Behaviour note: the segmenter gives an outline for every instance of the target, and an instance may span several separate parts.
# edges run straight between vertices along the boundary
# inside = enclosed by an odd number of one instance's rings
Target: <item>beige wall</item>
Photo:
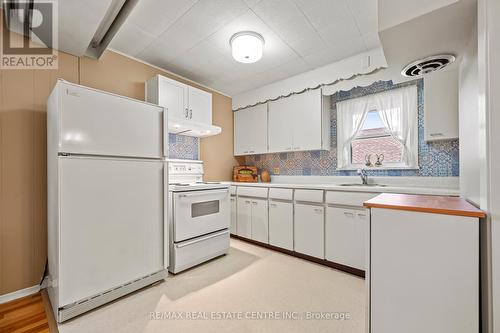
[[[58,78],[139,99],[144,99],[144,82],[154,75],[159,74],[174,77],[157,69],[113,52],[106,52],[99,61],[85,57],[80,58],[66,54],[59,53],[59,70],[0,70],[0,295],[32,286],[38,284],[42,276],[46,259],[47,246],[46,197],[46,100],[55,83]],[[233,127],[231,105],[232,98],[213,92],[213,113],[214,123],[222,127],[223,131],[221,135],[201,140],[201,157],[206,161],[206,179],[211,180],[229,180],[231,176],[232,166],[238,164],[233,157]]]
[[[80,84],[143,100],[144,96],[144,82],[156,74],[161,74],[169,77],[176,78],[171,75],[113,52],[106,52],[99,61],[88,58],[82,58],[80,64]],[[239,164],[233,156],[233,123],[232,100],[224,95],[211,91],[213,95],[213,123],[222,128],[222,134],[201,140],[200,157],[205,163],[205,178],[210,181],[223,180],[230,180],[232,176],[232,167]],[[210,91],[202,86],[193,85],[203,90]],[[190,84],[180,78],[180,81]]]

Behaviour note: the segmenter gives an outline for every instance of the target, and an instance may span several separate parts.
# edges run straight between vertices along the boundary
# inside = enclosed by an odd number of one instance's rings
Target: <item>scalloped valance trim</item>
[[[274,98],[271,98],[251,104],[234,109],[233,108],[233,112],[234,112],[251,107],[253,107],[264,104],[269,102],[276,101],[283,98],[287,98],[293,95],[296,95],[304,93],[308,91],[319,89],[326,87],[330,87],[346,81],[351,81],[361,77],[373,75],[383,71],[388,67],[379,67],[367,73],[362,73],[354,74],[349,77],[345,78],[339,78],[332,82],[319,84],[313,87],[305,88],[299,91],[290,92],[290,93],[278,96]],[[366,85],[359,85],[362,86],[367,86],[371,85],[373,82],[366,83]],[[332,92],[331,94],[325,94],[327,95],[331,95],[336,92]],[[349,89],[355,88],[354,86]]]

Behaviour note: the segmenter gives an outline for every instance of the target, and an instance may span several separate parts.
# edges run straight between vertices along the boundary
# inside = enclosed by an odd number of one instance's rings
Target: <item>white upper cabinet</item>
[[[319,90],[312,91],[299,95],[292,95],[290,98],[290,102],[293,106],[291,109],[294,113],[292,117],[293,141],[293,151],[308,150],[315,150],[323,148],[323,139],[322,132],[323,118],[322,99],[321,90]],[[329,118],[324,120],[329,124]]]
[[[212,94],[199,89],[192,87],[188,87],[189,115],[189,119],[195,121],[208,124],[212,124]]]
[[[292,118],[292,104],[289,98],[282,98],[268,103],[269,115],[268,134],[269,132],[269,152],[278,152],[291,151],[293,148],[293,132],[294,122]]]
[[[204,137],[218,134],[222,131],[220,127],[212,125],[212,94],[169,78],[159,75],[157,75],[146,82],[146,101],[153,103],[158,104],[166,108],[168,113],[168,132],[198,137]]]
[[[176,120],[190,120],[211,125],[212,123],[212,94],[177,81],[163,76],[158,75],[146,82],[146,98],[148,102],[154,103],[168,108],[169,119]]]
[[[169,117],[180,118],[185,118],[188,114],[188,86],[177,81],[168,79],[164,77],[157,76],[158,79],[157,84],[159,88],[157,89],[149,89],[148,93],[156,94],[156,98],[153,96],[147,96],[148,100],[155,103],[168,108]]]
[[[266,153],[268,150],[268,117],[267,104],[263,104],[257,106],[248,108],[234,112],[234,156]]]
[[[275,101],[269,102],[269,152],[303,151],[308,150],[328,150],[330,145],[330,106],[328,97],[323,97],[320,89],[318,89],[295,95]]]
[[[432,141],[453,139],[457,139],[459,135],[458,117],[459,119],[458,108],[459,101],[458,92],[458,68],[450,67],[452,68],[434,72],[424,76],[424,125],[425,141]]]

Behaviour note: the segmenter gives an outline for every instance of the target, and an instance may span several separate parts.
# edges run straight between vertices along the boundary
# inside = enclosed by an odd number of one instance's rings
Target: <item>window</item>
[[[351,143],[351,164],[358,164],[377,163],[377,161],[383,164],[392,163],[401,163],[403,147],[402,143],[391,135],[389,130],[384,124],[379,114],[376,110],[368,112],[367,116],[360,130]]]
[[[338,168],[343,169],[372,168],[399,169],[406,168],[418,168],[417,94],[416,85],[363,97],[337,103],[337,126]]]

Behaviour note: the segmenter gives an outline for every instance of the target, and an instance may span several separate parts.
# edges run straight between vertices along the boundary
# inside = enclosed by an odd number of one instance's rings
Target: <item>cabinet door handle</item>
[[[231,198],[230,201],[233,202],[236,200],[233,198]]]
[[[430,136],[433,137],[443,136],[445,134],[441,133],[431,133]]]
[[[313,210],[317,213],[323,213],[323,209],[321,208],[316,208]]]
[[[300,150],[302,148],[300,147],[294,147],[294,150]]]
[[[253,151],[249,151],[249,153],[255,153],[255,151],[251,150]]]
[[[250,204],[252,202],[248,200],[245,200],[246,205],[247,204]]]
[[[193,113],[191,108],[189,111],[189,119],[192,119],[192,115]]]
[[[253,205],[257,205],[258,203],[254,201],[252,203]]]
[[[278,206],[274,203],[270,203],[270,207],[276,207]]]
[[[350,212],[344,212],[344,215],[348,217],[354,217],[354,213]]]
[[[287,147],[289,148],[285,148],[285,150],[292,150],[292,147]]]
[[[187,107],[185,110],[185,118],[188,118],[189,114],[189,111]]]
[[[358,214],[358,217],[365,218],[366,216],[366,214]]]

